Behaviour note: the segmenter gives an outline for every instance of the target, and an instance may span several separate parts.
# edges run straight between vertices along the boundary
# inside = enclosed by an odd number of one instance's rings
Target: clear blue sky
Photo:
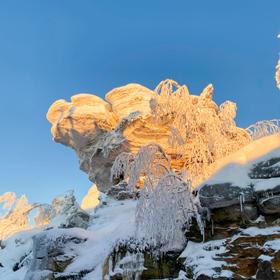
[[[238,103],[238,124],[243,127],[262,119],[280,118],[280,92],[276,89],[274,79],[274,70],[280,48],[280,41],[275,38],[280,29],[280,0],[241,0],[227,1],[223,0],[203,1],[178,0],[174,1],[154,0],[131,1],[57,0],[40,1],[2,0],[0,6],[0,116],[1,120],[0,147],[0,193],[13,190],[19,194],[26,193],[31,201],[50,201],[52,197],[74,187],[79,199],[84,195],[91,184],[86,175],[79,170],[78,161],[72,150],[52,141],[50,133],[50,126],[46,120],[45,115],[52,102],[60,98],[69,99],[71,95],[81,92],[90,92],[102,96],[112,88],[131,82],[138,82],[153,89],[161,79],[172,78],[181,83],[186,83],[191,91],[199,93],[210,81],[214,84],[216,102],[220,103],[228,99]]]

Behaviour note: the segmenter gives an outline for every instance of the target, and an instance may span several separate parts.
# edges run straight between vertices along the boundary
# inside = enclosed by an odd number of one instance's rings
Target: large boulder
[[[38,234],[33,237],[32,260],[24,280],[50,280],[59,279],[59,275],[64,272],[67,267],[78,255],[77,250],[79,246],[86,241],[86,233],[81,230],[82,229],[77,230],[69,229],[70,230],[62,229],[51,229],[42,232]],[[78,271],[77,273],[73,273],[77,276],[74,279],[82,279],[82,273]],[[67,279],[72,279],[70,274]]]
[[[254,199],[254,195],[252,187],[246,187],[236,186],[231,183],[225,182],[225,183],[209,185],[207,184],[203,185],[198,191],[199,201],[200,199],[201,206],[206,207],[210,209],[229,207],[233,205],[237,205],[247,203],[251,203]]]

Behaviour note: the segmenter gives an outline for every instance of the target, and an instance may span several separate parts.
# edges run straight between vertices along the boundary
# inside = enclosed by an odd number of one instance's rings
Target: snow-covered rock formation
[[[236,113],[236,105],[228,100],[219,106],[212,100],[213,86],[209,84],[199,96],[190,94],[186,86],[181,86],[174,81],[167,80],[160,83],[154,91],[138,84],[130,84],[114,89],[106,94],[105,101],[95,95],[87,94],[79,94],[72,97],[70,102],[59,100],[53,103],[47,114],[47,118],[52,125],[51,131],[54,140],[67,146],[71,147],[75,150],[80,161],[80,168],[88,174],[90,180],[95,183],[101,191],[107,191],[111,185],[110,171],[116,157],[122,152],[128,152],[134,154],[144,145],[154,142],[162,146],[166,153],[172,157],[172,167],[176,170],[186,168],[192,176],[193,181],[200,181],[213,172],[208,168],[213,162],[237,150],[251,141],[251,137],[247,131],[236,127],[234,120]]]
[[[89,214],[80,208],[72,191],[60,196],[54,198],[51,205],[34,203],[30,205],[26,196],[24,195],[17,199],[15,193],[5,193],[0,196],[0,201],[2,205],[0,221],[0,241],[5,239],[18,232],[30,230],[35,228],[56,227],[76,227],[87,228],[89,221]]]
[[[162,82],[152,91],[138,84],[131,84],[111,90],[104,100],[92,94],[79,94],[72,97],[70,102],[58,100],[50,107],[47,116],[52,125],[52,134],[55,141],[73,148],[79,157],[81,169],[87,173],[94,184],[79,206],[72,191],[54,198],[51,204],[29,204],[24,196],[18,200],[13,192],[0,196],[1,213],[0,222],[0,280],[135,280],[168,279],[179,280],[280,279],[280,145],[279,120],[260,122],[246,129],[239,128],[235,125],[236,105],[228,100],[219,106],[212,100],[213,87],[210,83],[199,96],[191,95],[186,86],[181,86],[170,79]]]
[[[217,164],[221,167],[218,172],[204,182],[197,190],[202,206],[212,209],[247,203],[252,203],[256,201],[260,208],[267,214],[280,213],[280,210],[278,205],[280,201],[278,196],[280,188],[280,133],[266,137],[256,141],[240,150]],[[273,204],[275,204],[275,208],[273,211]]]

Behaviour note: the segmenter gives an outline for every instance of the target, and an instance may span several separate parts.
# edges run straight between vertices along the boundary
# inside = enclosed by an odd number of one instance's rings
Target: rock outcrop
[[[280,211],[279,190],[280,134],[275,134],[255,142],[220,162],[221,169],[197,188],[194,192],[203,209],[208,209],[208,213],[204,216],[205,222],[204,242],[198,225],[194,223],[186,233],[188,242],[184,251],[178,259],[177,252],[159,253],[160,257],[156,257],[158,248],[140,247],[138,243],[131,245],[129,240],[125,246],[119,244],[105,263],[104,267],[105,275],[103,279],[107,279],[110,271],[109,279],[125,279],[130,272],[130,277],[141,277],[138,279],[190,279],[209,280],[216,279],[220,280],[231,279],[271,279],[276,280],[280,278],[280,260],[279,256],[280,228],[279,209]],[[165,261],[170,257],[167,267]],[[175,269],[170,271],[170,266]]]
[[[244,130],[236,127],[234,121],[236,113],[236,105],[228,100],[219,107],[212,99],[213,91],[213,85],[207,86],[199,96],[189,94],[187,86],[181,86],[169,79],[160,83],[154,91],[138,84],[130,84],[114,89],[106,94],[105,100],[90,94],[79,94],[72,97],[70,102],[59,100],[53,103],[47,114],[47,118],[52,125],[51,131],[54,140],[74,149],[80,161],[80,168],[88,174],[90,180],[96,184],[100,191],[106,192],[112,184],[110,180],[110,170],[117,155],[123,152],[129,152],[135,155],[142,146],[152,142],[161,145],[167,154],[171,156],[173,168],[179,170],[186,166],[188,171],[200,180],[205,178],[208,173],[203,171],[215,160],[237,150],[250,142],[250,135]],[[208,129],[215,132],[210,138]],[[193,170],[188,167],[196,166]],[[220,141],[219,146],[216,141]]]
[[[50,218],[49,216],[50,221],[49,225],[62,228],[71,228],[76,227],[83,228],[87,228],[90,220],[90,216],[87,212],[80,208],[79,204],[78,204],[72,190],[64,195],[59,196],[53,199],[52,204],[50,208]]]
[[[265,214],[275,214],[280,213],[280,198],[279,200],[280,188],[280,133],[256,141],[247,147],[242,149],[223,162],[223,167],[215,174],[204,182],[195,190],[199,196],[201,205],[210,209],[215,209],[236,206],[242,207],[247,204],[253,204],[257,207],[259,212]]]
[[[33,237],[32,260],[29,266],[29,268],[24,279],[27,280],[36,280],[40,279],[43,280],[81,279],[84,274],[86,274],[86,271],[80,271],[66,275],[63,273],[67,266],[71,264],[77,256],[76,252],[78,247],[86,241],[86,233],[80,230],[51,229],[38,234]]]

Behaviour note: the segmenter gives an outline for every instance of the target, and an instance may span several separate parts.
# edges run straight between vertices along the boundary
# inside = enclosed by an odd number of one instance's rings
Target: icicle
[[[245,195],[242,191],[239,196],[240,206],[240,210],[242,214],[243,211],[243,205],[245,202]]]
[[[211,235],[214,236],[214,222],[212,218],[211,221]]]

